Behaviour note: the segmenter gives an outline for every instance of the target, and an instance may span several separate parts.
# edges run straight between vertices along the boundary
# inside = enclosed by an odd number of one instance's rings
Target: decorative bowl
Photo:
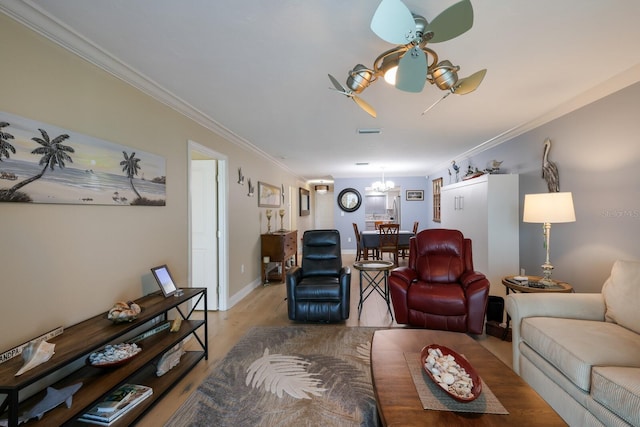
[[[424,371],[435,384],[441,388],[444,392],[457,401],[465,403],[475,400],[480,394],[482,390],[482,383],[480,378],[476,371],[464,357],[448,347],[436,344],[431,344],[422,349],[420,358],[422,367]],[[466,397],[449,390],[449,388],[444,388],[433,373],[427,366],[427,359],[429,356],[429,349],[439,349],[443,356],[452,356],[455,364],[466,372],[472,381],[471,394]],[[455,385],[458,381],[456,379]]]
[[[111,308],[107,314],[107,318],[116,324],[120,323],[131,322],[137,319],[137,317],[142,311],[142,307],[135,303],[131,301],[123,302],[125,301],[119,301]]]
[[[127,363],[140,354],[142,348],[136,344],[125,344],[109,345],[98,351],[91,354],[86,360],[87,365],[99,368],[111,368],[118,367]]]

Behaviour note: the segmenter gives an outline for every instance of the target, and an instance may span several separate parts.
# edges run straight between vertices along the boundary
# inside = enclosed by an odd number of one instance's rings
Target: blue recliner
[[[288,310],[289,319],[306,322],[339,322],[348,318],[350,309],[350,284],[351,276],[350,267],[342,267],[340,236],[338,230],[309,230],[304,233],[303,237],[302,260],[301,266],[294,266],[287,272],[286,279]]]

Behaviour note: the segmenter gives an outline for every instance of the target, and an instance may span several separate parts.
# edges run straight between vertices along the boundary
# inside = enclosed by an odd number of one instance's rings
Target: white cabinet
[[[487,174],[476,178],[441,187],[441,228],[458,229],[468,238],[472,239],[474,269],[485,274],[491,283],[490,294],[505,297],[505,290],[501,282],[502,276],[518,274],[519,268],[519,175],[507,175]]]

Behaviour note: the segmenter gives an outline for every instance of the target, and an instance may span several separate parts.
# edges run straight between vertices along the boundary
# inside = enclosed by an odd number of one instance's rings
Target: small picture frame
[[[258,181],[258,206],[261,207],[276,208],[280,207],[282,194],[281,188],[264,182]]]
[[[306,216],[310,215],[310,194],[309,190],[303,188],[299,188],[299,216]]]
[[[179,292],[171,275],[167,265],[163,265],[156,267],[150,269],[163,294],[166,297],[168,297],[178,293]]]
[[[424,199],[424,190],[406,190],[406,201],[423,201]]]

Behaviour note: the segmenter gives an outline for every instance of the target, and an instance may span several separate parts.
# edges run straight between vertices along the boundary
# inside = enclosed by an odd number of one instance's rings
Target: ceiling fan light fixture
[[[430,82],[434,84],[442,90],[450,90],[457,83],[458,79],[457,71],[459,70],[459,66],[454,66],[449,60],[444,60],[436,65],[431,73],[431,77]]]
[[[398,68],[397,64],[396,66],[389,68],[384,74],[384,80],[389,84],[393,86],[395,86],[396,82],[396,76]]]
[[[380,65],[379,71],[383,74],[384,79],[389,85],[395,86],[396,82],[396,76],[399,64],[399,61],[402,56],[400,52],[396,52],[389,55],[385,56]]]
[[[349,76],[346,83],[350,90],[356,93],[360,93],[370,85],[373,80],[374,72],[361,64],[357,64],[354,69],[349,72]]]

